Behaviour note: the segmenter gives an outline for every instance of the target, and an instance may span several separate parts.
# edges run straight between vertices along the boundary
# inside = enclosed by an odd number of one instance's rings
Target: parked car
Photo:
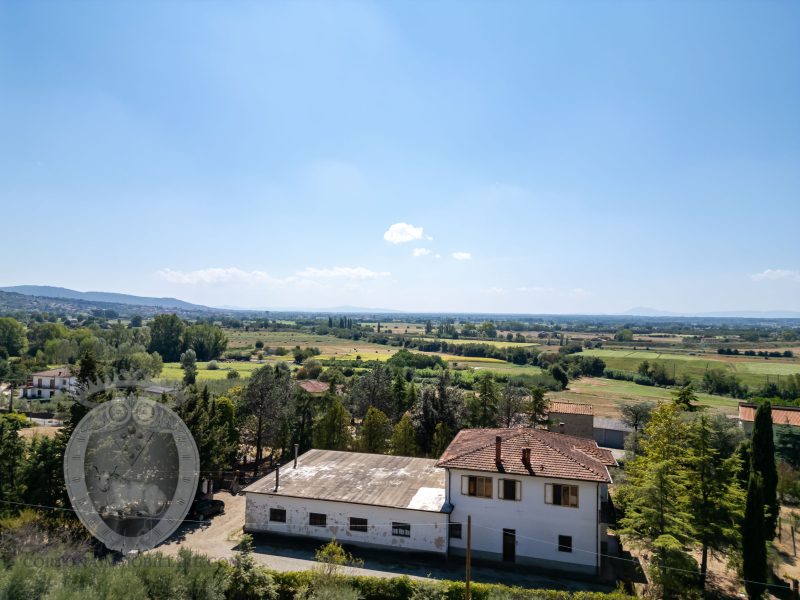
[[[194,518],[199,520],[203,520],[220,514],[224,514],[225,503],[221,500],[213,499],[200,499],[195,502],[192,511]]]

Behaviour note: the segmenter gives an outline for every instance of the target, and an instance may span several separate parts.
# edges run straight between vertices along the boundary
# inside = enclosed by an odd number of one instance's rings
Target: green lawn
[[[601,357],[609,368],[631,371],[636,371],[643,360],[661,363],[676,377],[688,375],[697,380],[702,379],[704,373],[710,369],[717,369],[736,374],[742,382],[752,387],[761,386],[770,379],[774,380],[776,376],[800,373],[800,362],[796,359],[769,359],[750,357],[730,357],[713,354],[663,353],[645,350],[611,349],[587,349],[582,354]]]
[[[583,403],[592,404],[595,408],[595,414],[601,416],[619,416],[618,407],[620,403],[644,401],[672,401],[672,390],[653,386],[642,386],[632,382],[606,379],[602,378],[583,378],[576,381],[571,381],[568,390],[548,394],[548,398]],[[727,414],[737,414],[738,400],[731,398],[697,393],[699,404],[717,412],[723,412]]]

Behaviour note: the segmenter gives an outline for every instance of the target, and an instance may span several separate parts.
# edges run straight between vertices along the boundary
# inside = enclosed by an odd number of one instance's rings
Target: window
[[[270,508],[269,519],[270,521],[275,522],[286,523],[286,509]]]
[[[499,479],[498,498],[506,500],[521,500],[521,481],[510,479]]]
[[[449,537],[452,539],[462,539],[462,523],[449,523]]]
[[[411,526],[407,523],[392,522],[392,535],[402,537],[410,537],[410,530]]]
[[[326,514],[316,513],[309,513],[309,525],[311,526],[326,527]]]
[[[367,519],[351,517],[350,520],[350,525],[349,527],[350,531],[363,532],[368,532],[368,523]]]
[[[560,535],[558,537],[558,552],[572,552],[572,536]]]
[[[462,494],[475,497],[492,498],[493,496],[492,492],[493,482],[492,477],[471,476],[462,476]]]
[[[578,507],[578,485],[549,484],[545,484],[545,502],[549,504],[573,507]]]

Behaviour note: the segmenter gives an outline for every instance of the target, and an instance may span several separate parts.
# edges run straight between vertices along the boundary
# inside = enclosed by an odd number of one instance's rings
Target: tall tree
[[[508,381],[503,389],[500,399],[499,407],[500,423],[503,427],[509,428],[513,425],[518,414],[522,411],[524,405],[526,389],[522,387],[513,385]]]
[[[527,410],[529,417],[529,422],[531,426],[536,427],[548,424],[548,416],[549,404],[546,398],[544,388],[538,386],[531,389]]]
[[[435,457],[440,457],[444,452],[454,437],[454,433],[445,423],[441,422],[436,424],[431,446],[431,454]]]
[[[764,502],[766,507],[765,520],[765,539],[770,542],[775,535],[780,506],[777,494],[777,469],[775,458],[771,403],[767,401],[759,406],[755,415],[752,435],[751,450],[752,470],[761,475],[763,490]]]
[[[483,371],[478,375],[476,383],[476,392],[470,404],[470,419],[471,423],[474,427],[483,428],[496,427],[498,419],[498,408],[499,400],[497,387],[492,374],[487,371]]]
[[[316,423],[314,429],[314,446],[321,449],[340,450],[346,450],[350,447],[351,439],[350,428],[351,416],[347,411],[338,397],[334,397],[330,405],[323,415]]]
[[[18,432],[21,426],[20,420],[12,416],[0,415],[0,514],[6,513],[15,509],[14,505],[9,503],[22,501],[21,473],[26,444],[24,440],[20,437]]]
[[[188,326],[183,334],[184,346],[195,351],[199,361],[209,361],[220,357],[227,347],[228,340],[223,330],[218,326],[206,323]]]
[[[744,495],[736,477],[739,467],[738,458],[726,448],[725,431],[714,428],[707,415],[702,415],[691,424],[688,438],[692,451],[689,470],[692,483],[688,488],[690,501],[691,522],[701,547],[700,587],[705,588],[709,551],[720,552],[739,546],[739,528],[744,500]],[[721,451],[728,451],[727,458]]]
[[[391,369],[379,364],[356,379],[349,396],[353,414],[357,417],[364,417],[369,407],[376,407],[393,419],[397,414],[392,388]]]
[[[636,432],[642,431],[649,420],[653,410],[656,404],[646,401],[641,402],[629,403],[623,403],[619,405],[619,409],[621,416],[621,421]]]
[[[416,434],[410,416],[406,413],[395,426],[391,437],[390,444],[392,454],[400,456],[409,456],[413,457],[419,455],[419,448],[416,441]]]
[[[628,463],[627,481],[620,489],[620,499],[626,515],[620,520],[620,532],[640,546],[649,549],[653,554],[651,573],[655,579],[661,582],[665,599],[675,597],[681,591],[674,588],[679,581],[670,576],[669,569],[675,561],[687,562],[688,554],[683,549],[693,538],[692,516],[690,512],[689,477],[690,450],[687,446],[688,427],[681,417],[681,409],[674,404],[660,404],[653,413],[650,421],[646,427],[641,453]]]
[[[292,392],[291,381],[288,374],[278,369],[273,369],[269,364],[253,371],[244,394],[244,413],[252,416],[256,422],[255,432],[256,458],[254,468],[254,473],[263,459],[263,450],[265,445],[269,446],[273,453],[280,439],[286,415],[286,411]]]
[[[11,356],[19,356],[23,354],[27,346],[27,341],[25,328],[20,322],[13,318],[9,317],[0,317],[0,358]]]
[[[370,453],[381,454],[385,452],[387,448],[387,439],[391,429],[390,421],[384,413],[375,407],[370,407],[361,425],[361,429],[359,435],[358,445],[361,451]]]
[[[193,385],[195,384],[198,371],[195,350],[190,349],[180,355],[180,363],[184,374],[183,377],[183,381],[185,385]]]
[[[767,528],[764,510],[764,500],[762,478],[758,472],[751,472],[748,487],[744,519],[742,524],[743,576],[745,580],[745,587],[750,600],[756,600],[761,598],[765,590],[765,585],[767,578],[767,557],[766,546]]]
[[[698,399],[694,391],[692,383],[688,383],[680,388],[678,391],[673,393],[673,401],[684,410],[688,411],[692,411],[696,408],[694,403],[696,403]]]
[[[156,316],[149,325],[150,333],[150,343],[148,349],[149,352],[158,352],[166,362],[175,362],[179,360],[181,352],[185,349],[184,340],[185,324],[176,314],[162,314]]]

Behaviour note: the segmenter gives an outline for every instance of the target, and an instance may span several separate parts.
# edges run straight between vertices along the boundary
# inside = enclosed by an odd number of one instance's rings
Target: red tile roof
[[[607,467],[617,465],[616,461],[610,451],[598,447],[595,441],[531,428],[512,429],[469,429],[460,431],[436,464],[442,467],[567,479],[606,482],[611,482]],[[501,463],[496,463],[496,439],[499,435],[501,439]],[[523,463],[523,449],[531,449],[530,468]]]
[[[772,420],[774,425],[788,425],[800,427],[800,407],[777,407],[773,406],[771,410],[772,414]],[[753,422],[755,417],[757,406],[754,404],[739,402],[739,419],[742,421]]]
[[[318,380],[301,380],[297,383],[302,389],[309,393],[313,394],[317,394],[326,392],[329,388],[329,384]]]
[[[572,403],[568,402],[551,401],[549,411],[551,413],[587,415],[593,415],[593,406],[589,404]]]

